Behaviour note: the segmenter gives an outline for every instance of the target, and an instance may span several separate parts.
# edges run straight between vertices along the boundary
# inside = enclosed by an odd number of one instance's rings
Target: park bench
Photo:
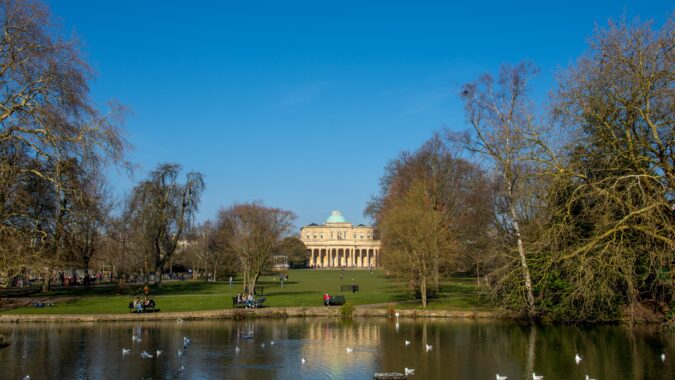
[[[266,299],[265,297],[259,297],[254,299],[252,305],[249,305],[245,302],[241,302],[237,303],[237,297],[235,296],[233,297],[232,298],[233,304],[233,308],[245,308],[249,307],[256,308],[262,308],[264,303]]]
[[[36,308],[54,307],[54,303],[50,302],[45,302],[37,301],[39,302],[34,302],[33,305]]]
[[[160,310],[161,309],[154,307],[156,306],[154,300],[150,300],[149,304],[147,305],[143,305],[142,310],[143,313],[152,312],[159,312]],[[134,306],[133,302],[130,302],[128,308],[129,306],[130,313],[138,313],[139,311]]]
[[[329,306],[339,306],[344,304],[345,302],[345,297],[342,295],[338,295],[336,296],[331,296],[328,302]]]
[[[355,293],[359,291],[359,285],[355,284],[351,284],[353,285],[340,285],[340,291],[350,291],[353,293]]]

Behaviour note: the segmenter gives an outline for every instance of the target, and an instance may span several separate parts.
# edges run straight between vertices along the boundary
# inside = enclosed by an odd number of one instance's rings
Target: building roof
[[[332,211],[330,216],[326,219],[326,223],[348,223],[346,219],[343,217],[341,212],[336,210]]]

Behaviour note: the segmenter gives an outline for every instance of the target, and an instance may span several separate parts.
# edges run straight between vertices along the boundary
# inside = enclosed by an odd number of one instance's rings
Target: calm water
[[[661,334],[644,329],[630,330],[620,327],[530,327],[507,322],[439,321],[421,321],[401,320],[397,331],[394,321],[378,319],[359,320],[349,323],[325,319],[290,319],[286,320],[69,324],[0,324],[0,333],[10,337],[14,344],[0,350],[0,379],[19,379],[29,374],[32,379],[224,379],[372,379],[374,372],[394,371],[403,372],[404,367],[415,368],[415,374],[409,379],[494,379],[497,372],[511,379],[531,379],[532,371],[545,376],[545,380],[585,379],[586,374],[599,380],[622,379],[675,379],[675,334]],[[574,357],[577,352],[584,357],[581,363],[575,364]],[[184,349],[182,339],[188,336],[192,343]],[[153,354],[153,358],[140,358],[143,350]],[[122,355],[122,348],[131,349],[130,355]],[[434,346],[428,353],[424,348],[425,343]],[[659,358],[661,352],[666,354],[665,363]],[[141,338],[140,342],[132,342],[133,335]],[[160,357],[155,356],[158,349],[163,351]],[[348,354],[346,347],[355,349]]]

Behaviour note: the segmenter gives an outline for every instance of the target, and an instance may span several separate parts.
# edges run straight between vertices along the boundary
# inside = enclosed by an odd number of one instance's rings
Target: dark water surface
[[[371,319],[344,322],[328,319],[290,319],[284,320],[67,324],[0,324],[0,333],[10,338],[13,344],[0,350],[0,379],[20,379],[27,375],[35,379],[372,379],[375,372],[395,371],[403,373],[405,366],[416,370],[408,379],[494,379],[497,373],[507,376],[509,380],[532,379],[532,372],[543,375],[545,380],[584,380],[586,375],[599,380],[621,379],[642,380],[675,379],[675,335],[642,328],[633,330],[615,326],[575,327],[534,327],[508,322],[487,321],[401,320],[398,330],[393,320]],[[578,365],[574,359],[576,352],[584,358]],[[153,355],[150,359],[140,357],[144,350]],[[425,351],[425,344],[433,345],[432,351]],[[184,337],[192,342],[184,348]],[[131,336],[138,336],[142,341],[134,342]],[[122,348],[132,350],[123,356]],[[659,357],[663,352],[666,356],[665,362]]]

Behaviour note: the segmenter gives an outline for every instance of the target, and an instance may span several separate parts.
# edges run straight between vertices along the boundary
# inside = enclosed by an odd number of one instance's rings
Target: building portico
[[[345,267],[364,268],[370,268],[379,267],[380,241],[374,239],[374,227],[362,225],[354,226],[346,221],[339,211],[333,211],[324,225],[311,224],[301,229],[301,239],[308,249],[310,267],[331,268]]]

